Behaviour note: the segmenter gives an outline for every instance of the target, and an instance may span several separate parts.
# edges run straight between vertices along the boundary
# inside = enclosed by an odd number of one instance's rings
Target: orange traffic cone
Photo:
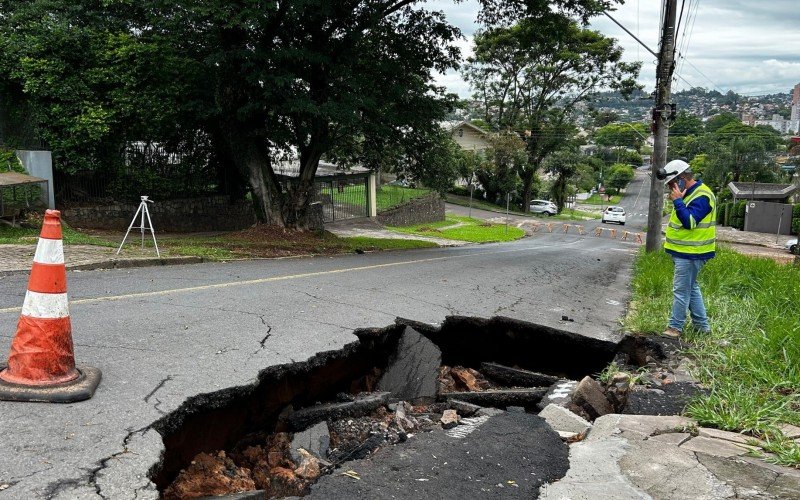
[[[101,373],[97,369],[83,366],[75,367],[68,303],[66,275],[59,210],[47,210],[45,216],[16,333],[12,343],[7,366],[0,366],[0,399],[19,401],[71,402],[87,399],[91,397],[100,381]]]

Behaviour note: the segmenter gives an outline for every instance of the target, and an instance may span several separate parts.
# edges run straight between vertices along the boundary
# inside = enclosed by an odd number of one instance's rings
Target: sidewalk
[[[569,457],[570,468],[565,477],[544,487],[540,495],[540,499],[592,499],[639,500],[651,498],[666,499],[731,499],[735,498],[766,499],[795,499],[800,489],[800,470],[774,465],[749,455],[751,449],[747,437],[740,434],[701,427],[687,417],[609,414],[597,419],[591,427],[585,440],[570,445]],[[800,428],[789,426],[785,429],[794,440],[800,437]]]
[[[80,270],[103,269],[137,267],[159,265],[196,263],[202,262],[202,258],[181,256],[157,258],[153,250],[149,250],[144,254],[135,251],[125,250],[117,257],[115,248],[87,245],[64,245],[64,252],[68,270]],[[36,243],[26,244],[8,244],[0,245],[0,276],[11,274],[30,272],[36,248]]]

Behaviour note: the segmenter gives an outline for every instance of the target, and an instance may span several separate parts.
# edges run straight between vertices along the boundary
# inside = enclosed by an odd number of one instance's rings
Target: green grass
[[[415,198],[424,196],[432,192],[430,189],[414,188],[406,188],[401,186],[385,185],[376,193],[376,200],[377,210],[381,211],[389,209],[407,202]],[[356,185],[354,186],[346,186],[341,193],[334,189],[332,194],[334,202],[341,203],[362,204],[365,196],[365,185]]]
[[[598,213],[580,210],[573,210],[565,207],[561,213],[550,217],[559,220],[576,220],[597,219],[601,219],[602,215]]]
[[[511,241],[522,238],[525,234],[523,230],[512,226],[507,227],[503,224],[489,224],[482,220],[456,216],[447,216],[445,221],[401,227],[391,227],[392,230],[404,233],[448,239],[479,243]],[[458,227],[449,227],[458,224]]]
[[[37,243],[40,232],[40,228],[14,227],[0,225],[0,244],[22,244]],[[66,223],[62,221],[62,226],[63,240],[65,244],[76,245],[91,245],[109,247],[115,247],[120,243],[117,243],[79,232],[69,227]]]
[[[704,336],[687,329],[686,340],[692,345],[686,353],[694,358],[697,366],[695,376],[711,389],[709,394],[694,399],[687,408],[687,414],[705,425],[748,434],[767,440],[766,450],[774,454],[768,459],[781,464],[800,468],[800,446],[780,435],[775,427],[781,422],[800,425],[800,303],[800,268],[779,264],[769,259],[748,257],[723,248],[701,271],[700,281],[713,330],[712,335]],[[624,325],[632,332],[655,333],[665,328],[672,301],[671,287],[673,266],[668,255],[662,252],[647,254],[643,252],[637,259],[633,284],[633,304]]]
[[[609,200],[601,200],[599,194],[595,193],[585,200],[580,201],[581,204],[598,205],[598,206],[603,205],[607,206],[610,205],[614,205],[618,204],[622,197],[621,195],[611,195]]]
[[[407,188],[399,186],[384,185],[377,191],[376,196],[377,210],[382,211],[404,203],[412,199],[422,197],[432,192],[428,189],[412,188]]]

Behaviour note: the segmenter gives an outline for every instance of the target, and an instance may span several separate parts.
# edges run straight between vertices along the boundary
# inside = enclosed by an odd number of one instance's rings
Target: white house
[[[442,128],[451,133],[453,139],[463,150],[476,152],[483,151],[491,146],[488,139],[490,133],[483,129],[467,121],[450,121],[441,123]]]

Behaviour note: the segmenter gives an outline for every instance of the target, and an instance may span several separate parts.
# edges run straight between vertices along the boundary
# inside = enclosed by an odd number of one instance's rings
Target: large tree
[[[382,141],[393,144],[401,142],[399,136],[414,137],[430,135],[449,104],[442,89],[432,85],[431,70],[443,71],[456,65],[458,53],[451,43],[458,35],[457,29],[449,25],[441,14],[410,6],[415,2],[404,0],[354,0],[335,2],[305,0],[264,2],[255,0],[221,1],[180,0],[159,2],[142,29],[144,37],[162,38],[180,47],[186,57],[202,62],[207,70],[215,99],[212,104],[219,119],[220,131],[236,165],[250,186],[260,220],[304,228],[313,191],[314,177],[321,158],[331,151],[359,150],[359,143]],[[295,154],[299,162],[299,177],[283,189],[273,169],[277,152]]]
[[[601,127],[595,131],[594,136],[595,143],[599,146],[608,147],[616,147],[629,148],[639,150],[644,144],[649,131],[647,125],[639,122],[630,123],[626,122],[616,122]]]
[[[596,91],[603,89],[621,90],[626,95],[636,87],[635,80],[640,65],[621,62],[622,50],[614,40],[584,27],[570,16],[556,10],[544,9],[513,24],[490,27],[475,34],[475,55],[469,59],[463,73],[475,93],[475,98],[482,102],[485,120],[497,128],[513,130],[525,139],[528,158],[525,168],[519,171],[523,186],[523,206],[528,209],[534,177],[546,157],[559,149],[573,136],[575,130],[570,118],[576,104],[589,100]]]

